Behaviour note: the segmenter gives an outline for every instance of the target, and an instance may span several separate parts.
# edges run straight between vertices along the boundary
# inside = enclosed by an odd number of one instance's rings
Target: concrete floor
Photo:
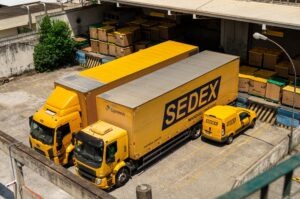
[[[125,186],[110,192],[113,196],[119,198],[135,198],[135,189],[137,185],[145,183],[152,185],[153,198],[213,198],[230,190],[237,177],[253,164],[261,157],[268,152],[288,134],[287,130],[266,124],[258,122],[255,128],[251,129],[237,137],[231,145],[227,145],[217,144],[206,141],[200,139],[188,142],[139,174],[135,175]],[[51,73],[44,73],[19,77],[8,83],[0,86],[0,129],[18,140],[28,145],[29,126],[28,125],[28,117],[43,104],[53,87],[53,81],[59,77],[76,73],[81,67],[65,68]],[[71,198],[68,194],[41,178],[31,170],[25,168],[25,182],[28,187],[45,198]],[[1,162],[0,163],[0,198],[11,198],[11,193],[2,187],[13,180],[8,156],[0,151]]]

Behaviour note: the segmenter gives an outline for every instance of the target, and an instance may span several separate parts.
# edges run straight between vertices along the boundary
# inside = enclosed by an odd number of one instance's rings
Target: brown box
[[[108,37],[107,34],[111,32],[115,31],[115,27],[113,26],[103,26],[105,27],[101,27],[97,29],[98,31],[98,39],[101,41],[106,41],[104,42],[108,41]]]
[[[265,97],[274,101],[279,102],[281,97],[281,87],[277,85],[273,84],[272,84],[268,82],[267,85]]]
[[[109,33],[107,35],[107,39],[109,43],[113,43],[114,45],[115,41],[116,41],[114,32]]]
[[[176,37],[176,24],[174,23],[164,23],[166,24],[162,24],[158,26],[159,30],[159,36],[161,40],[168,40]]]
[[[265,97],[266,90],[267,84],[267,79],[258,77],[254,77],[250,79],[249,84],[249,89],[248,93],[252,95],[263,97]]]
[[[254,72],[257,71],[257,68],[246,66],[241,66],[239,70],[239,85],[238,90],[241,92],[248,92],[249,90],[249,85],[250,79],[254,78],[253,77]]]
[[[90,39],[91,46],[92,52],[97,53],[99,53],[99,47],[98,40]]]
[[[289,106],[293,106],[293,101],[294,87],[292,86],[287,86],[283,88],[282,97],[282,104],[288,105]],[[296,108],[300,108],[300,88],[296,88],[295,105]]]
[[[139,51],[139,50],[147,48],[150,42],[148,41],[140,41],[136,43],[135,42],[134,49],[135,51]]]
[[[108,55],[109,54],[108,51],[108,43],[106,42],[99,41],[99,51],[101,54]]]
[[[98,39],[98,32],[97,28],[101,27],[99,26],[101,25],[92,25],[90,26],[89,27],[90,39]]]
[[[293,61],[296,71],[297,74],[296,75],[300,76],[300,57],[296,57],[298,58],[294,58]],[[289,74],[290,74],[294,75],[294,71],[291,65],[289,67]]]
[[[278,76],[286,78],[288,78],[289,69],[290,65],[290,62],[288,61],[282,61],[275,65],[275,72],[276,72]]]
[[[122,57],[130,54],[133,53],[133,48],[132,46],[124,47],[116,46],[116,57]]]
[[[106,26],[114,26],[119,22],[115,20],[109,20],[107,21],[103,21],[102,24]]]
[[[260,69],[260,70],[255,71],[254,74],[255,77],[261,77],[267,79],[268,79],[275,76],[276,74],[276,72],[267,70]]]
[[[111,43],[108,43],[108,54],[111,56],[116,56],[116,45]]]
[[[268,49],[264,52],[263,59],[263,66],[264,68],[274,70],[275,65],[277,64],[281,57],[282,53],[280,50],[274,49]]]
[[[130,46],[131,45],[136,41],[140,40],[141,36],[140,28],[135,26],[131,26],[129,27],[128,27],[120,29],[119,30],[114,32],[115,36],[115,44],[122,47]]]
[[[142,29],[150,30],[151,27],[156,26],[160,23],[157,21],[146,21],[145,23],[141,24]]]
[[[160,32],[158,27],[156,26],[152,27],[150,29],[150,40],[153,41],[159,41],[160,39]]]
[[[132,21],[129,22],[128,25],[136,26],[140,26],[148,21],[147,19],[139,18],[137,19],[136,19]]]
[[[249,51],[249,55],[248,59],[249,58],[248,62],[250,65],[257,66],[261,67],[263,62],[263,56],[265,49],[261,48],[260,48],[256,47],[258,48],[254,48],[250,50]]]

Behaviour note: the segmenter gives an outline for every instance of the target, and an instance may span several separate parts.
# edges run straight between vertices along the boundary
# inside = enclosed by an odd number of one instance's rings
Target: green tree
[[[71,37],[71,31],[69,27],[65,22],[57,20],[51,21],[49,17],[47,16],[42,19],[39,32],[40,36],[40,40],[39,38],[40,43],[35,46],[33,55],[34,59],[35,69],[40,72],[50,71],[54,70],[71,62],[73,62],[73,58],[75,43]]]

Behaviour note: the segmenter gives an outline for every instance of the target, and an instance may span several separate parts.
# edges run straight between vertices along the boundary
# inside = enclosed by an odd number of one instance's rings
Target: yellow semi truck
[[[117,187],[124,185],[135,171],[139,170],[183,141],[190,138],[194,139],[200,136],[200,129],[203,112],[212,106],[231,103],[237,98],[238,88],[239,57],[210,51],[204,51],[197,54],[149,74],[98,95],[96,101],[99,121],[85,128],[76,134],[75,141],[75,169],[78,174],[92,182],[97,186],[103,189],[107,189],[115,185]]]
[[[167,41],[127,56],[94,68],[83,71],[78,74],[58,79],[55,83],[55,89],[48,98],[46,102],[30,119],[30,134],[29,138],[30,146],[37,151],[55,162],[55,163],[65,165],[72,162],[73,151],[74,147],[71,142],[73,134],[77,132],[88,125],[97,121],[96,104],[96,96],[108,90],[161,68],[190,56],[198,52],[198,47],[173,41]]]

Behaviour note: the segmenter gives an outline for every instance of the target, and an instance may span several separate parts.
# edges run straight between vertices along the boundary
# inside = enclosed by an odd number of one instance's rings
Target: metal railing
[[[218,199],[234,199],[245,198],[259,191],[260,191],[260,198],[264,199],[268,198],[269,188],[270,184],[280,178],[284,176],[284,181],[282,193],[282,198],[288,198],[292,197],[291,193],[292,181],[294,170],[300,167],[300,154],[298,154],[293,156],[287,160],[283,162],[263,173],[254,178],[242,185],[223,195],[218,197]]]

